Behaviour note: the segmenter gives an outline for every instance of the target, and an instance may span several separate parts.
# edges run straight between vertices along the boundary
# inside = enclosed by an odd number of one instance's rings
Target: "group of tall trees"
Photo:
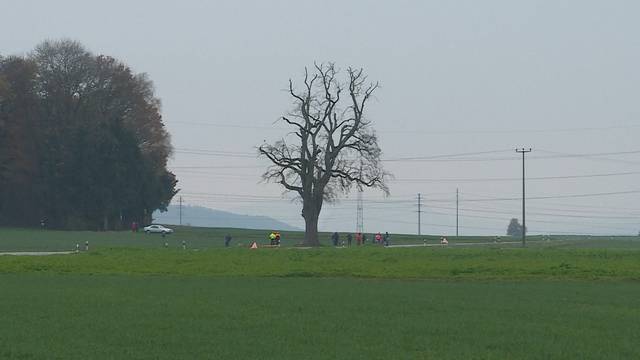
[[[126,65],[112,57],[92,54],[76,41],[44,41],[28,55],[0,57],[0,225],[38,226],[44,218],[48,227],[82,229],[116,229],[135,221],[143,223],[150,221],[152,212],[157,209],[165,209],[176,192],[176,177],[165,167],[172,150],[169,135],[164,127],[160,113],[160,101],[155,97],[152,83],[145,74],[135,74]]]

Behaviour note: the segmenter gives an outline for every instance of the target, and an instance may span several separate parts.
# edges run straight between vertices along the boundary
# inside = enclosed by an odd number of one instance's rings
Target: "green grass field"
[[[633,282],[458,282],[313,278],[239,278],[94,276],[78,275],[58,276],[33,274],[29,275],[0,275],[3,292],[0,302],[4,326],[0,327],[0,357],[22,359],[425,359],[500,359],[527,358],[632,359],[640,356],[636,338],[640,330],[640,284]]]
[[[528,248],[496,244],[491,246],[388,248],[379,247],[299,249],[290,246],[299,242],[299,234],[284,234],[285,248],[275,249],[222,248],[222,237],[229,229],[179,229],[167,250],[160,236],[125,233],[56,232],[0,228],[0,250],[66,250],[72,243],[90,241],[91,251],[76,254],[48,256],[0,256],[0,358],[14,359],[538,359],[561,358],[592,359],[639,359],[640,313],[640,250],[638,238],[552,237],[551,242],[533,238]],[[264,238],[264,231],[235,230],[238,238]],[[393,236],[398,243],[421,243],[423,237]],[[466,238],[465,242],[485,242],[491,238]],[[182,239],[190,243],[187,251],[178,246]]]

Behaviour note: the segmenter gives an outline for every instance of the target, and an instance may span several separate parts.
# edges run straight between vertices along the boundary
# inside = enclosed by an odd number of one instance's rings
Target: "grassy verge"
[[[112,232],[68,231],[55,231],[49,230],[0,228],[0,251],[53,251],[74,250],[77,243],[82,248],[87,240],[92,248],[129,247],[152,249],[162,248],[166,242],[170,248],[181,248],[183,240],[190,249],[207,249],[223,247],[224,237],[227,233],[233,236],[232,247],[245,247],[252,242],[267,243],[268,230],[233,229],[227,228],[202,228],[170,226],[175,229],[175,233],[164,238],[157,234],[132,233],[128,231]],[[527,241],[530,247],[570,247],[603,248],[640,249],[640,237],[551,236],[543,238],[539,236],[530,236]],[[403,234],[392,234],[392,244],[423,244],[425,241],[430,244],[438,243],[440,237],[431,235],[420,236]],[[282,232],[282,246],[289,247],[297,245],[303,241],[304,236],[303,232]],[[451,243],[464,243],[493,242],[496,237],[462,236],[458,238],[448,237]],[[328,233],[320,233],[320,239],[327,247],[330,243]],[[520,240],[501,236],[501,242],[517,242]],[[341,234],[341,238],[345,240],[346,234]],[[372,235],[368,233],[368,238],[373,239]]]
[[[496,280],[505,279],[574,279],[581,280],[604,279],[617,279],[640,280],[640,251],[596,249],[558,249],[552,248],[504,249],[418,248],[372,248],[330,249],[297,249],[215,249],[200,251],[162,249],[158,250],[127,248],[102,249],[78,254],[38,257],[0,256],[0,273],[103,274],[138,275],[165,275],[235,277],[357,277],[365,278],[460,279]]]

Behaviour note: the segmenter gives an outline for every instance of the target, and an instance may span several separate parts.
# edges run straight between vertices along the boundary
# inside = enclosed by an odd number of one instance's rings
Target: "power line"
[[[522,178],[505,177],[501,178],[407,178],[393,179],[392,182],[472,182],[515,181],[520,181]],[[606,177],[619,176],[636,175],[640,174],[640,171],[634,171],[630,172],[601,173],[597,174],[573,175],[554,176],[534,177],[527,178],[527,180],[553,180],[566,179],[589,178]]]
[[[478,152],[470,152],[462,153],[448,154],[429,156],[424,156],[404,157],[384,159],[384,161],[390,162],[395,161],[403,161],[426,160],[432,160],[439,159],[456,157],[463,156],[484,154],[503,153],[509,150],[500,149],[502,150],[494,150]]]
[[[176,148],[174,149],[180,151],[195,152],[212,153],[216,154],[231,155],[252,155],[257,157],[258,153],[254,153],[235,151],[221,150],[209,149],[205,149],[183,148]]]
[[[545,204],[557,207],[548,207],[534,206],[529,208],[541,210],[558,211],[568,211],[586,213],[592,213],[597,211],[590,210],[584,210],[587,209],[606,210],[606,213],[621,212],[626,214],[632,212],[640,212],[640,208],[613,207],[609,207],[601,205],[568,204],[568,203],[551,202],[545,201]],[[465,193],[463,194],[489,199],[494,198],[491,196],[474,193]],[[496,207],[492,205],[491,209],[496,209]],[[598,210],[597,213],[602,213]],[[510,208],[506,210],[513,210]]]
[[[514,161],[513,157],[503,157],[487,158],[479,157],[463,158],[463,156],[501,153],[505,153],[509,150],[501,149],[487,151],[444,154],[429,156],[415,156],[380,159],[384,162],[407,162],[418,161],[451,162],[500,161]],[[532,160],[553,159],[574,158],[592,158],[600,156],[614,156],[623,155],[640,154],[640,150],[610,152],[588,153],[564,153],[545,150],[540,150],[541,152],[551,154],[547,156],[533,156],[529,158]],[[183,148],[175,148],[175,152],[181,154],[190,154],[208,156],[226,157],[247,158],[259,158],[257,153],[249,152],[235,152],[224,150],[205,149]],[[596,159],[594,160],[616,161],[633,164],[640,164],[640,162],[629,161],[618,159]]]
[[[466,130],[450,130],[452,131],[444,130],[439,131],[425,130],[423,131],[414,129],[405,131],[399,130],[390,130],[380,129],[379,132],[384,133],[420,134],[432,135],[436,135],[438,136],[446,134],[504,134],[535,133],[544,133],[577,132],[599,131],[612,130],[621,130],[635,128],[639,128],[640,125],[619,125],[621,126],[598,127],[584,127],[562,128],[530,129],[524,129],[518,130],[514,129],[510,130],[500,130],[496,129],[482,130],[478,129]]]
[[[563,195],[541,196],[528,197],[527,199],[531,200],[552,199],[572,198],[591,197],[609,196],[618,195],[640,193],[640,190],[630,190],[628,191],[607,192],[601,193],[591,193],[579,194]],[[512,201],[521,200],[521,198],[510,197],[512,198],[495,198],[473,199],[464,199],[468,202],[501,201]],[[431,201],[447,202],[452,201],[447,199],[437,199]]]
[[[169,166],[169,168],[174,169],[253,169],[264,168],[264,166],[260,165],[245,166],[225,165],[214,165],[210,166]]]
[[[296,198],[290,198],[279,196],[273,196],[246,194],[214,193],[200,192],[181,192],[182,195],[199,198],[210,198],[225,199],[233,201],[240,201],[244,200],[255,201],[262,201],[285,200],[290,202],[296,200]],[[623,191],[600,193],[593,193],[547,196],[540,196],[528,197],[529,200],[547,199],[568,198],[596,197],[626,194],[640,193],[640,190]],[[361,200],[367,204],[390,205],[403,205],[408,206],[416,200],[396,198],[398,199],[377,200],[365,199]],[[520,200],[520,198],[515,197],[495,198],[487,197],[485,198],[477,198],[465,199],[465,202],[481,202],[504,201],[511,201]],[[454,202],[455,199],[432,198],[429,202],[433,203]],[[346,198],[338,200],[342,203],[350,203],[358,200]],[[631,209],[634,211],[640,211],[640,209]],[[562,209],[557,209],[557,211],[562,211]],[[480,196],[475,193],[474,196]]]
[[[568,211],[586,214],[593,213],[598,213],[601,211],[587,210],[582,208],[589,208],[599,210],[605,210],[609,213],[614,212],[626,214],[630,212],[640,212],[640,209],[582,205],[578,204],[550,203],[552,205],[560,206],[560,208],[552,207],[544,207],[534,206],[533,209],[538,209],[552,211]],[[278,200],[295,201],[297,197],[267,196],[261,196],[245,194],[205,193],[201,192],[197,193],[182,192],[180,193],[190,197],[201,198],[216,198],[225,199],[230,201],[243,200],[248,200],[267,201]],[[376,209],[375,205],[384,206],[379,209],[388,209],[402,205],[402,208],[410,206],[412,200],[396,198],[396,199],[379,200],[363,199],[363,202],[370,204],[369,208]],[[577,194],[568,195],[546,196],[528,197],[533,200],[542,199],[569,198],[583,198],[624,194],[638,193],[638,190],[626,191],[603,193]],[[498,197],[494,198],[488,196],[483,198],[471,198],[464,201],[477,202],[515,201],[520,199],[515,197],[501,198]],[[338,200],[338,204],[331,204],[331,207],[336,208],[340,207],[339,203],[343,203],[347,204],[356,200],[347,198]],[[454,202],[455,199],[432,198],[432,203],[441,203]],[[473,196],[481,196],[478,194],[473,194]],[[492,206],[491,209],[497,209]],[[516,210],[506,209],[510,211]]]
[[[203,122],[181,121],[171,121],[170,124],[180,124],[202,126],[213,127],[226,128],[249,129],[271,130],[276,131],[282,131],[291,130],[291,128],[282,127],[278,127],[259,125],[247,125],[229,124],[211,123]]]
[[[546,150],[539,150],[545,153],[554,154],[551,156],[544,156],[536,157],[537,159],[550,158],[567,158],[586,157],[601,156],[624,155],[636,154],[640,153],[640,150],[623,151],[611,152],[589,153],[569,153],[557,152]]]
[[[582,154],[567,153],[551,151],[543,150],[539,150],[542,152],[552,154],[554,155],[546,158],[562,158],[560,157],[569,158],[584,158],[590,160],[602,161],[615,162],[634,165],[639,165],[640,162],[618,159],[602,158],[601,156],[623,155],[636,154],[640,152],[639,150],[630,151],[602,153]]]
[[[378,133],[401,134],[418,134],[439,136],[446,134],[507,134],[530,133],[541,133],[584,132],[614,130],[621,130],[635,128],[639,128],[640,125],[618,125],[620,126],[597,127],[584,127],[529,129],[509,129],[511,130],[497,129],[447,130],[419,130],[414,129],[410,130],[386,129],[382,128],[377,130]],[[249,129],[255,129],[279,131],[284,131],[291,130],[293,127],[286,127],[278,126],[239,124],[217,123],[206,122],[184,121],[169,121],[167,125],[178,124],[200,126],[226,128]]]
[[[259,155],[241,154],[216,153],[210,152],[193,151],[183,150],[177,150],[173,153],[180,154],[194,155],[205,156],[223,157],[228,158],[257,158],[258,156]]]
[[[217,204],[229,202],[235,205],[238,203],[245,203],[253,209],[261,207],[255,204],[260,202],[264,208],[271,208],[272,200],[279,197],[271,196],[267,198],[244,194],[236,194],[231,198],[225,195],[221,197],[214,193],[213,196],[208,198],[198,197],[196,199],[203,199],[207,203]],[[529,212],[529,215],[535,215],[559,217],[578,218],[601,218],[614,220],[628,218],[630,217],[583,216],[577,215]],[[512,212],[489,210],[470,208],[460,208],[459,206],[458,211],[469,212],[508,214],[511,216]],[[616,226],[635,225],[631,223],[608,224],[596,223],[590,221],[589,224],[604,228],[608,228],[623,231],[628,231]],[[574,226],[582,226],[583,222],[577,223],[534,219],[532,223],[563,224],[568,224]],[[503,220],[503,217],[493,217],[478,215],[468,214],[467,217],[472,218],[483,218],[499,220]],[[323,216],[323,220],[327,221],[337,219],[344,219],[344,216]],[[398,209],[399,212],[410,211],[409,203]],[[440,206],[430,206],[430,208],[438,208],[455,210],[456,208]],[[377,208],[386,212],[391,211],[387,205]],[[450,214],[433,211],[432,213],[447,216],[452,216]],[[444,226],[454,228],[453,226],[441,224],[432,224],[430,225]],[[388,217],[383,221],[391,221]],[[300,220],[296,216],[295,221]],[[279,220],[284,217],[278,216]],[[551,231],[557,233],[561,231]],[[490,228],[484,228],[486,231]],[[569,232],[573,234],[578,232]],[[376,209],[373,205],[371,208]],[[394,223],[399,222],[394,220]],[[490,230],[497,230],[493,228]]]
[[[443,162],[468,162],[503,161],[513,161],[514,157],[481,157],[459,158],[459,156],[502,152],[505,150],[498,150],[486,152],[431,156],[420,156],[386,159],[382,159],[382,161],[393,162],[398,161]],[[593,158],[599,156],[607,156],[622,155],[639,154],[640,150],[635,150],[631,151],[608,152],[596,153],[591,153],[575,154],[546,151],[541,151],[552,154],[547,156],[533,156],[529,158],[532,160],[555,159],[572,158]],[[640,162],[636,162],[616,159],[598,159],[596,160],[616,161],[633,164],[640,164]]]
[[[589,222],[589,225],[594,225],[600,227],[613,229],[618,230],[624,230],[618,226],[634,226],[638,223],[597,223]],[[555,221],[553,220],[539,220],[534,218],[534,220],[529,221],[536,223],[553,224],[557,224],[575,226],[579,226],[584,227],[584,222]],[[466,214],[465,217],[483,219],[497,220],[504,221],[508,220],[508,218],[503,217],[480,215],[472,215]],[[436,215],[447,216],[454,216],[454,214],[435,211],[429,212]]]
[[[238,179],[257,182],[261,180],[259,175],[255,174],[234,174],[214,172],[209,172],[197,171],[197,169],[214,169],[216,168],[227,169],[231,168],[222,166],[220,167],[199,167],[173,168],[170,170],[178,170],[180,174],[188,174],[197,175],[202,177],[228,179]],[[464,182],[468,183],[481,182],[500,182],[519,181],[522,179],[516,178],[508,178],[503,178],[414,178],[403,178],[390,180],[390,182],[407,183],[440,182],[438,183],[459,183]],[[567,179],[567,180],[583,178],[604,178],[620,176],[640,175],[640,172],[619,172],[617,173],[604,173],[598,174],[576,175],[552,176],[527,178],[528,181],[559,180]],[[236,167],[239,169],[247,169],[260,168],[262,167]]]
[[[437,227],[451,228],[455,228],[455,225],[442,224],[432,223],[422,223],[425,225]],[[470,227],[463,227],[469,229],[487,230],[494,231],[498,231],[502,232],[504,230],[502,229],[493,228],[481,227],[472,227],[468,226]],[[396,220],[392,221],[395,223],[406,224],[410,224],[414,225],[415,223],[408,221]],[[383,222],[388,221],[388,219],[376,218],[371,218],[371,219],[376,221]]]
[[[623,220],[627,219],[629,220],[640,219],[640,216],[620,216],[616,217],[610,216],[590,216],[582,215],[562,214],[539,212],[535,212],[529,211],[528,214],[533,215],[539,216],[558,217],[567,218],[584,219]],[[458,209],[463,212],[489,213],[500,214],[511,216],[519,210],[507,211],[493,210],[472,208],[463,208]],[[455,210],[455,208],[451,207],[433,206],[428,207],[430,208],[451,210]]]

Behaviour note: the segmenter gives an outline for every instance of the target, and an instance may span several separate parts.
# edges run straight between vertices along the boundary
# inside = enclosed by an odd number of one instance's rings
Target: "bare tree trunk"
[[[319,213],[318,204],[311,199],[305,199],[303,207],[303,216],[305,220],[305,231],[304,246],[319,246],[318,229]]]
[[[320,246],[318,235],[318,223],[319,217],[316,213],[314,216],[309,216],[305,217],[305,233],[304,246]]]

